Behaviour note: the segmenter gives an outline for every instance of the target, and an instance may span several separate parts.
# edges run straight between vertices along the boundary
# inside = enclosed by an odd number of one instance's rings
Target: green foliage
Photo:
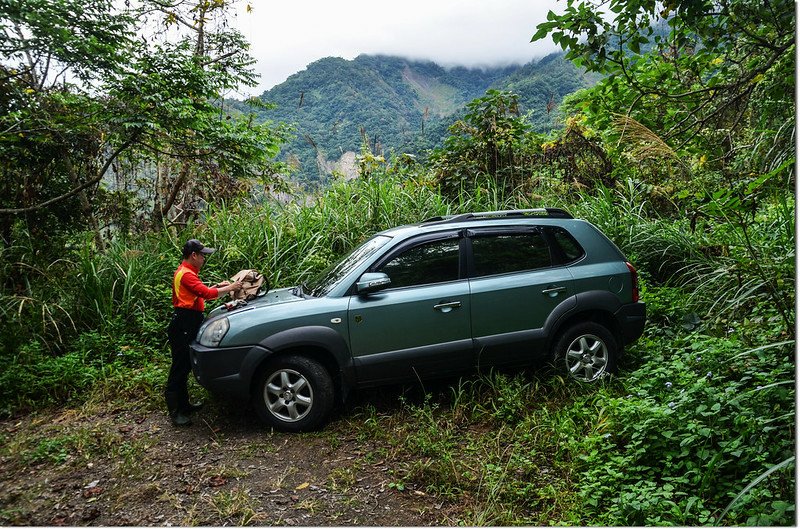
[[[795,297],[795,253],[794,198],[786,193],[776,193],[752,204],[745,215],[731,211],[719,217],[671,218],[648,210],[652,203],[651,187],[630,180],[614,189],[599,186],[594,195],[583,195],[581,202],[573,205],[563,203],[574,215],[591,221],[610,237],[637,266],[642,273],[646,284],[678,286],[691,294],[691,305],[680,316],[681,320],[695,312],[705,315],[709,324],[723,328],[730,322],[739,321],[748,327],[762,327],[770,337],[794,336],[794,315],[789,307],[793,306]],[[679,315],[673,313],[672,322]]]
[[[49,352],[40,342],[32,342],[21,347],[16,355],[3,357],[6,367],[0,374],[0,413],[4,414],[41,405],[61,405],[72,402],[82,402],[91,396],[91,390],[112,380],[117,395],[149,393],[148,387],[163,385],[163,374],[158,364],[166,359],[156,349],[157,342],[147,345],[140,345],[141,338],[127,330],[124,321],[116,320],[114,324],[104,328],[102,333],[95,330],[83,332],[70,341],[64,351],[56,354]],[[158,382],[152,380],[152,373],[157,373]],[[159,335],[164,333],[162,321]]]
[[[512,73],[494,82],[490,88],[501,91],[510,92],[518,95],[518,101],[521,114],[525,115],[533,131],[543,134],[563,127],[564,115],[559,109],[564,98],[577,91],[594,85],[602,79],[600,75],[578,69],[560,53],[548,55],[540,60],[524,65]]]
[[[74,436],[63,436],[50,439],[42,439],[34,449],[26,454],[24,458],[27,463],[31,464],[47,462],[47,463],[62,464],[67,460],[71,446],[74,441]]]
[[[591,70],[611,74],[594,87],[571,98],[568,113],[580,113],[606,140],[613,156],[636,172],[637,176],[675,196],[690,213],[702,209],[707,200],[706,191],[741,196],[741,189],[751,189],[769,173],[784,185],[793,183],[795,117],[791,95],[794,91],[794,11],[791,3],[786,1],[768,4],[768,17],[752,2],[681,1],[664,4],[648,1],[598,3],[570,0],[563,14],[549,13],[547,21],[539,25],[534,40],[549,36],[568,51],[566,57]],[[698,193],[698,201],[685,200]]]
[[[671,339],[647,340],[641,354],[648,360],[622,380],[625,388],[619,396],[609,395],[603,402],[610,420],[607,433],[576,440],[574,447],[581,461],[582,478],[579,488],[587,524],[664,525],[713,524],[721,509],[752,479],[793,452],[791,429],[794,396],[791,355],[792,343],[785,342],[749,351],[736,339],[720,339],[694,334]],[[785,524],[790,513],[764,510],[762,502],[793,494],[791,476],[784,474],[753,494],[747,502],[742,502],[734,518],[744,521],[759,513],[771,524]],[[789,383],[770,385],[765,382],[777,379]]]
[[[160,317],[153,317],[152,310],[169,311],[169,278],[174,270],[175,247],[168,238],[145,237],[134,242],[119,240],[112,243],[105,252],[98,252],[89,234],[78,234],[61,249],[59,259],[40,267],[22,264],[28,261],[44,261],[48,256],[39,256],[31,249],[12,247],[3,252],[8,264],[3,280],[16,286],[0,293],[0,308],[6,316],[6,324],[0,333],[3,342],[12,352],[16,345],[35,338],[46,350],[62,349],[66,339],[85,331],[108,333],[125,329],[151,343],[163,339]],[[22,260],[14,263],[13,258]]]
[[[47,50],[52,58],[72,68],[76,76],[84,80],[95,79],[107,72],[115,70],[127,58],[120,44],[129,44],[132,37],[130,29],[131,18],[126,14],[114,12],[108,2],[95,0],[76,2],[68,0],[4,0],[0,7],[0,33],[3,37],[0,41],[0,53],[14,61],[23,60],[25,54]]]
[[[502,190],[511,191],[527,179],[541,143],[540,138],[532,133],[525,119],[519,116],[518,95],[489,89],[485,96],[474,100],[467,105],[467,112],[463,119],[455,122],[450,128],[450,136],[444,141],[444,146],[431,154],[430,163],[439,184],[445,194],[456,196],[463,191],[469,192],[484,183],[497,183]]]
[[[7,246],[30,244],[54,258],[63,234],[85,229],[93,231],[98,246],[102,248],[104,228],[115,235],[119,226],[131,226],[132,207],[135,215],[159,225],[165,216],[175,217],[179,204],[181,221],[193,220],[195,207],[188,207],[202,196],[230,196],[242,192],[236,180],[248,178],[269,179],[282,132],[266,124],[255,124],[246,117],[236,118],[222,114],[218,102],[225,91],[255,82],[245,40],[223,23],[228,2],[198,2],[193,6],[169,9],[157,2],[143,2],[136,8],[100,1],[59,0],[51,2],[22,3],[11,1],[0,4],[0,38],[7,60],[0,68],[0,102],[5,110],[0,118],[0,169],[4,175],[0,189],[0,233]],[[132,38],[140,26],[156,32],[161,23],[169,27],[184,16],[190,18],[162,39]],[[117,197],[129,198],[127,208],[114,203]],[[176,179],[162,176],[170,169],[180,173]],[[28,241],[18,241],[20,223]],[[155,178],[147,171],[150,163],[157,166]],[[108,194],[97,188],[112,188]]]

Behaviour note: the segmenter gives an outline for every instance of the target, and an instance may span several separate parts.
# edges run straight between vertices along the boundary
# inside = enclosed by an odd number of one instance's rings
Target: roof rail
[[[534,208],[536,209],[513,210],[491,211],[453,215],[449,215],[432,217],[423,221],[422,224],[433,223],[452,223],[470,220],[478,220],[483,219],[487,220],[514,217],[533,217],[556,218],[572,219],[574,217],[565,210],[560,208]]]

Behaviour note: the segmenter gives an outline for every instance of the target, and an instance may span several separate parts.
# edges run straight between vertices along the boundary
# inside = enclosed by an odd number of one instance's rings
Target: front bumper
[[[203,346],[195,341],[190,346],[190,354],[192,371],[199,384],[213,393],[220,393],[229,395],[241,400],[249,400],[252,373],[247,370],[247,359],[255,349],[261,349],[258,353],[266,354],[266,350],[258,346],[251,346],[220,348],[211,348]]]

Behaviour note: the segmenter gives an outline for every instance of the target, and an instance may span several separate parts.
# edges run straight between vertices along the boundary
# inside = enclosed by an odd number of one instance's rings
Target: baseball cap
[[[200,242],[199,240],[195,239],[189,239],[183,247],[182,254],[185,259],[194,252],[196,252],[208,255],[216,251],[216,249],[214,248],[207,247]]]

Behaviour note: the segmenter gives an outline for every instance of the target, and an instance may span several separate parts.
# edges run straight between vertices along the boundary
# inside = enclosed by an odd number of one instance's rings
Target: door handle
[[[452,311],[455,308],[461,307],[462,303],[459,301],[452,302],[445,302],[434,305],[433,309],[445,313]]]
[[[568,289],[563,286],[551,286],[541,291],[542,293],[552,298],[556,297],[560,293],[564,292]]]

